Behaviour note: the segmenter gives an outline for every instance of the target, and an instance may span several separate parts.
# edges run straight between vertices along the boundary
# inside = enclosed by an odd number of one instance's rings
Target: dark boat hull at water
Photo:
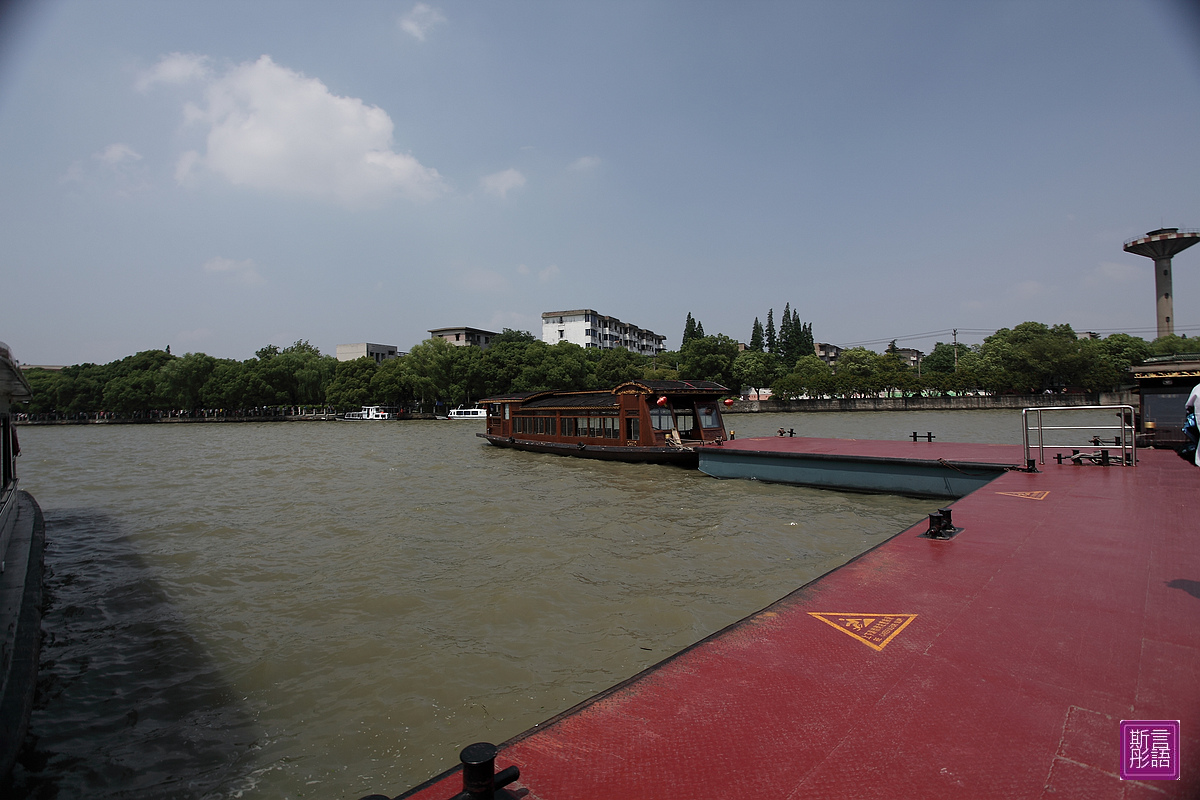
[[[498,396],[479,401],[487,408],[487,431],[478,435],[494,445],[529,451],[615,461],[675,464],[695,469],[699,462],[698,448],[719,444],[727,439],[720,411],[719,398],[730,391],[725,387],[709,381],[654,381],[638,380],[626,382],[609,391],[531,392]]]
[[[689,447],[645,447],[624,446],[525,440],[482,433],[478,436],[497,446],[527,451],[596,459],[637,463],[661,463],[693,468],[698,466],[699,455],[696,449]]]

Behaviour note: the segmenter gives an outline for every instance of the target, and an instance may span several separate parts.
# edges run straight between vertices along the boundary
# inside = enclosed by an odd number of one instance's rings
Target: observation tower
[[[1127,252],[1154,259],[1155,265],[1157,317],[1157,337],[1173,335],[1173,310],[1171,269],[1173,256],[1200,241],[1200,230],[1169,228],[1162,228],[1150,232],[1143,236],[1126,241],[1123,249]]]

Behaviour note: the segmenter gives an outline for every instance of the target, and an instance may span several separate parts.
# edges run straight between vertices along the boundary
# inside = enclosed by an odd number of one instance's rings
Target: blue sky
[[[820,341],[883,348],[889,339],[927,351],[957,327],[963,342],[1029,320],[1154,337],[1154,292],[1150,261],[1122,253],[1122,241],[1161,226],[1200,227],[1200,25],[1183,2],[1005,2],[354,2],[47,2],[9,12],[0,43],[0,274],[6,300],[0,335],[26,364],[103,363],[150,347],[244,359],[264,345],[307,339],[330,354],[337,343],[372,341],[410,348],[438,326],[539,330],[541,312],[588,307],[656,331],[676,348],[689,311],[711,332],[748,340],[753,320],[790,302]],[[1176,331],[1200,336],[1199,246],[1175,259]]]

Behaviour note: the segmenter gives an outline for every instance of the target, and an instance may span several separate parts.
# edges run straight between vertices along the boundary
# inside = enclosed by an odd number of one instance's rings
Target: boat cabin
[[[644,447],[685,446],[726,440],[719,399],[730,392],[726,387],[707,381],[658,381],[636,380],[624,383],[611,390],[591,391],[519,393],[488,398],[481,402],[487,407],[487,435],[499,437],[513,437],[529,441],[568,442],[589,445]]]
[[[1193,387],[1200,383],[1200,354],[1179,354],[1147,358],[1142,365],[1131,368],[1140,396],[1140,433],[1145,434],[1150,446],[1175,448],[1187,441],[1182,431],[1186,412],[1185,403]]]
[[[0,573],[4,568],[4,561],[17,516],[17,485],[16,459],[20,452],[14,422],[15,404],[28,403],[32,394],[30,386],[7,345],[0,341]]]

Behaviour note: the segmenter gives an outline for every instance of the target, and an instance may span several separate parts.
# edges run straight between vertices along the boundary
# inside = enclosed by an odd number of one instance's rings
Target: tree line
[[[268,344],[246,360],[219,359],[199,352],[176,357],[167,350],[148,350],[105,365],[81,364],[57,370],[31,370],[26,373],[34,392],[28,413],[64,417],[101,413],[127,417],[156,413],[190,414],[205,409],[239,415],[265,408],[353,410],[365,405],[388,405],[423,411],[472,403],[484,397],[522,391],[603,389],[637,378],[713,380],[737,392],[740,388],[771,389],[781,398],[874,396],[880,394],[1037,393],[1047,390],[1107,390],[1128,382],[1128,369],[1152,355],[1200,351],[1197,341],[1173,335],[1150,342],[1122,333],[1099,339],[1078,338],[1070,326],[1027,322],[992,334],[980,345],[938,343],[915,369],[899,356],[894,343],[882,354],[859,347],[843,350],[832,368],[814,354],[811,329],[787,306],[777,330],[770,311],[765,328],[756,323],[747,349],[725,334],[706,335],[697,321],[679,350],[647,356],[620,349],[587,349],[565,341],[550,346],[527,332],[506,329],[485,349],[456,346],[437,338],[424,341],[405,356],[377,363],[371,358],[340,362],[303,340],[283,348]]]

